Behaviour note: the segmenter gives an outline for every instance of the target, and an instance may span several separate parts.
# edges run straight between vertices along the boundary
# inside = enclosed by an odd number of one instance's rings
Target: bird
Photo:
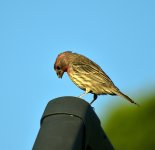
[[[77,53],[73,53],[72,51],[66,51],[61,53],[57,56],[57,57],[54,64],[54,69],[58,77],[58,78],[62,78],[64,73],[67,72],[67,73],[69,77],[73,82],[73,83],[85,92],[79,96],[81,98],[87,94],[89,93],[93,94],[93,99],[90,103],[90,105],[96,100],[99,95],[105,95],[120,96],[124,98],[130,102],[139,106],[136,102],[134,102],[131,98],[120,91],[114,84],[107,74],[103,71],[101,67],[93,61],[85,56]]]

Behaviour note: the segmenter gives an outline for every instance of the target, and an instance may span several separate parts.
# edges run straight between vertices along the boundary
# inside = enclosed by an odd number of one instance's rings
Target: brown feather
[[[106,94],[113,95],[117,95],[123,97],[132,103],[139,105],[136,103],[130,98],[126,95],[121,92],[120,91],[114,84],[110,78],[108,76],[101,68],[101,67],[94,62],[88,58],[82,55],[70,52],[71,51],[67,51],[60,54],[58,56],[55,63],[54,68],[57,72],[57,66],[59,66],[61,70],[62,76],[64,72],[67,72],[70,78],[77,86],[83,90],[93,94],[96,95],[102,95]]]

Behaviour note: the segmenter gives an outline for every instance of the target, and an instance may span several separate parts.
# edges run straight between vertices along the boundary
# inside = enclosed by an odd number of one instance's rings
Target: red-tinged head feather
[[[54,69],[56,72],[59,78],[60,76],[62,78],[64,71],[65,73],[68,69],[69,64],[71,61],[73,53],[69,51],[65,51],[67,52],[60,53],[57,57],[54,65]]]
[[[58,65],[59,67],[60,65],[61,69],[66,69],[64,70],[65,72],[67,68],[66,67],[68,66],[69,56],[73,53],[71,51],[67,51],[62,53],[61,53],[58,55],[54,65],[54,68],[55,70]]]

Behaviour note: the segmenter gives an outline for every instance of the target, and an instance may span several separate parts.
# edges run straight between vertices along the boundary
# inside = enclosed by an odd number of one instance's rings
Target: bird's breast
[[[88,83],[83,75],[80,75],[80,76],[76,74],[72,73],[70,73],[68,74],[70,78],[73,82],[75,84],[80,88],[83,90],[85,90],[87,88],[88,84]]]
[[[70,74],[68,74],[70,78],[73,82],[73,83],[79,87],[79,88],[83,90],[90,89],[91,93],[93,93],[99,95],[104,94],[108,94],[110,93],[109,88],[104,85],[104,84],[96,82],[97,81],[94,81],[86,75],[84,74],[77,74],[70,72]]]

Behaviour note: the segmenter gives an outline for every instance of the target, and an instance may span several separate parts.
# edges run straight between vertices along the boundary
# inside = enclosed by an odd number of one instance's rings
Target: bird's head
[[[64,52],[58,55],[55,62],[54,66],[54,70],[55,70],[58,77],[58,78],[62,78],[62,77],[65,71],[66,72],[67,71],[70,61],[69,62],[70,58],[71,54],[72,56],[72,52],[68,51],[66,52]]]

